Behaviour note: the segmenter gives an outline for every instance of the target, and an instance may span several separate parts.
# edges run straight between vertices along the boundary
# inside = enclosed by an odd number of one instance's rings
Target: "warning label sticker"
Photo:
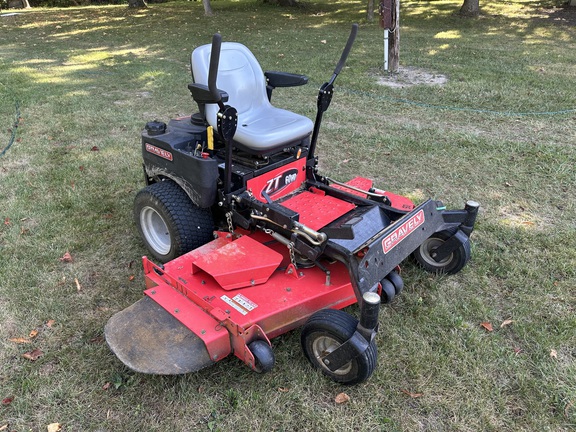
[[[232,299],[225,295],[221,296],[221,300],[222,300],[235,309],[243,315],[247,315],[247,313],[255,309],[258,305],[250,300],[242,294],[238,294],[233,297]]]

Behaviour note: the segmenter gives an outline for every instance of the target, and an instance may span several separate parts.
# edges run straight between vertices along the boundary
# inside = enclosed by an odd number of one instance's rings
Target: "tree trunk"
[[[128,3],[129,8],[147,8],[147,3],[146,5],[145,0],[128,0],[129,5]]]
[[[392,73],[398,73],[399,67],[399,58],[400,36],[400,0],[392,0],[392,28],[394,30],[390,32],[389,39],[389,71]]]
[[[374,20],[374,0],[368,0],[367,13],[367,19],[370,23],[371,22]]]
[[[459,14],[463,16],[469,17],[473,17],[478,16],[480,11],[479,8],[479,0],[464,0],[464,2],[460,10]]]
[[[213,16],[213,11],[211,7],[210,0],[202,0],[203,5],[204,7],[205,15],[208,16]]]

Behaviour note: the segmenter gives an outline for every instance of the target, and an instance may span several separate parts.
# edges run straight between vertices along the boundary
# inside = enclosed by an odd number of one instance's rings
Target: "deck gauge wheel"
[[[248,345],[249,350],[251,351],[254,356],[256,361],[255,370],[260,373],[264,373],[270,371],[274,367],[275,361],[275,357],[272,349],[265,340],[255,340]]]

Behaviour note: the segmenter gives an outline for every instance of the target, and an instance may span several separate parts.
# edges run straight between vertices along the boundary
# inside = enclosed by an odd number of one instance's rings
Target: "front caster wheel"
[[[254,356],[256,361],[255,368],[256,372],[263,373],[270,371],[274,367],[275,361],[275,357],[272,348],[263,340],[255,340],[248,345],[248,349],[251,351]]]
[[[470,243],[468,237],[461,232],[455,234],[451,231],[442,231],[435,233],[421,244],[413,253],[415,260],[427,271],[433,273],[439,273],[454,274],[460,271],[466,264],[471,257]],[[440,246],[454,235],[457,236],[458,246],[450,255],[438,262],[434,258],[434,253]]]
[[[301,342],[304,353],[313,366],[319,369],[334,381],[349,385],[363,382],[371,376],[375,369],[377,362],[377,348],[374,340],[369,344],[368,349],[337,370],[332,372],[324,363],[323,359],[347,341],[355,333],[358,322],[354,317],[340,310],[325,309],[317,312],[310,317],[303,327],[301,337]]]

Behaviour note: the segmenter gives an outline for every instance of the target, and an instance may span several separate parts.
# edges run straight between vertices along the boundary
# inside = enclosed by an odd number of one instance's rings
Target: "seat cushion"
[[[227,92],[229,96],[228,103],[238,111],[238,126],[234,140],[248,149],[258,153],[264,153],[306,138],[311,134],[313,127],[313,122],[306,117],[289,111],[277,108],[271,105],[266,94],[266,83],[264,74],[253,54],[244,45],[234,42],[226,42],[222,44],[217,80],[217,87]],[[194,82],[207,85],[211,50],[211,45],[204,45],[193,50],[191,62]],[[206,109],[206,118],[209,124],[216,127],[216,116],[218,109],[217,104],[207,104]]]

